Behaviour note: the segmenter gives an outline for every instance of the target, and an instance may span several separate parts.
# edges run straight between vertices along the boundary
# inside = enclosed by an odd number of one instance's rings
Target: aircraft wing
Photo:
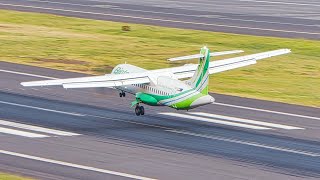
[[[104,87],[113,87],[126,85],[133,84],[138,84],[149,83],[150,81],[149,77],[144,73],[132,73],[128,74],[109,74],[102,76],[85,77],[79,78],[60,79],[54,80],[35,81],[29,82],[25,82],[21,83],[21,85],[26,86],[46,86],[61,85],[65,88],[83,88]]]
[[[175,78],[179,79],[192,77],[198,65],[196,64],[191,64],[183,66],[172,68],[168,68],[136,73],[124,74],[108,74],[103,76],[99,76],[76,78],[49,80],[40,81],[24,82],[20,84],[26,86],[46,86],[61,85],[65,88],[82,88],[105,87],[114,87],[126,85],[150,83],[153,75],[157,76],[160,75],[171,75],[173,74]],[[289,53],[291,52],[290,49],[281,49],[272,51],[249,55],[222,60],[210,62],[209,67],[209,73],[211,74],[225,71],[254,64],[259,60],[271,57]]]
[[[286,54],[291,52],[291,50],[289,49],[278,49],[280,50],[268,51],[266,52],[249,55],[232,58],[216,61],[210,62],[209,67],[209,73],[212,74],[221,72],[229,70],[246,66],[254,64],[259,60],[275,56]],[[165,69],[163,70],[168,71],[174,74],[177,79],[188,78],[192,77],[198,65],[196,64],[188,64],[180,67],[170,68]]]

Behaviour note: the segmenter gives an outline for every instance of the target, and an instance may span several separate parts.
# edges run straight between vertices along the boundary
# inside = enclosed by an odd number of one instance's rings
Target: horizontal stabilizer
[[[203,55],[199,54],[194,54],[196,55],[191,55],[178,57],[167,59],[170,61],[175,61],[186,60],[195,59],[203,57]],[[234,51],[230,51],[216,52],[210,53],[211,58],[213,56],[218,56],[232,54],[245,52],[241,50],[232,50]]]

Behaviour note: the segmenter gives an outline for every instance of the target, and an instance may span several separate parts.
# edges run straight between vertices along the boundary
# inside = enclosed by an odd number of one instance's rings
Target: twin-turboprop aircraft
[[[20,83],[24,86],[44,86],[61,85],[65,88],[86,88],[111,87],[120,91],[120,97],[125,97],[125,93],[129,93],[135,95],[135,100],[132,102],[131,107],[135,106],[135,113],[137,116],[145,114],[144,107],[139,104],[145,104],[153,106],[168,106],[175,109],[181,110],[187,110],[215,102],[214,98],[208,94],[209,75],[229,70],[254,64],[259,60],[284,54],[291,53],[290,49],[282,49],[260,53],[210,62],[210,57],[243,52],[239,50],[233,51],[217,52],[211,53],[207,47],[202,47],[199,54],[168,59],[170,61],[175,61],[199,58],[199,64],[187,64],[181,67],[177,67],[154,70],[148,70],[129,64],[122,64],[118,65],[113,69],[112,73],[101,76],[75,78],[26,82]]]

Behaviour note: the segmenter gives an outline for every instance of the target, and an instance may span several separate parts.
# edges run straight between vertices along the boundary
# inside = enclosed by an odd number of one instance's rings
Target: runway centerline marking
[[[313,32],[295,31],[285,30],[265,28],[249,27],[243,26],[227,25],[219,24],[207,23],[195,22],[187,21],[173,20],[157,18],[153,18],[136,16],[123,15],[117,14],[92,12],[87,11],[73,10],[68,9],[50,8],[42,7],[38,6],[34,6],[22,5],[14,4],[0,3],[0,5],[17,7],[21,7],[37,9],[49,10],[65,12],[69,12],[86,14],[101,15],[106,16],[119,17],[135,19],[140,19],[153,21],[168,22],[174,23],[189,24],[197,25],[210,26],[223,27],[241,29],[259,30],[262,31],[280,32],[287,33],[304,34],[315,35],[319,35],[320,33]]]
[[[0,125],[2,125],[14,127],[16,128],[29,130],[51,134],[63,136],[76,136],[81,134],[74,133],[58,130],[52,129],[36,126],[24,124],[13,122],[2,120],[0,120]]]
[[[246,123],[257,125],[260,125],[270,127],[283,129],[290,130],[300,130],[305,129],[299,127],[291,126],[280,124],[273,123],[267,122],[259,121],[248,119],[239,118],[235,117],[227,116],[220,115],[207,113],[201,112],[188,112],[188,114],[197,115],[206,117],[222,119],[232,121]]]
[[[3,154],[17,157],[34,160],[59,165],[75,168],[85,170],[92,171],[100,173],[108,174],[118,176],[135,179],[144,180],[154,180],[156,179],[146,177],[129,174],[120,172],[103,169],[87,166],[71,163],[62,161],[44,158],[35,156],[18,153],[4,150],[0,150],[0,153]]]
[[[268,149],[285,152],[303,155],[315,157],[320,157],[320,154],[318,153],[301,150],[288,148],[284,147],[275,146],[264,144],[259,143],[255,142],[246,141],[228,138],[217,136],[194,133],[186,131],[169,130],[165,130],[165,131],[174,133],[188,135],[192,136],[205,138],[215,140],[233,143],[251,146]]]
[[[15,106],[29,108],[39,110],[51,112],[57,113],[70,115],[75,116],[84,116],[86,115],[82,114],[70,112],[61,111],[57,110],[49,109],[33,106],[26,105],[14,103],[4,101],[0,101],[1,104],[5,104]]]
[[[21,136],[25,137],[34,138],[42,138],[49,137],[49,136],[41,134],[34,133],[30,132],[28,132],[12,129],[0,127],[0,133],[3,133],[8,134]]]
[[[320,117],[316,117],[304,115],[294,114],[292,113],[288,113],[276,111],[263,109],[255,108],[244,106],[235,105],[222,103],[215,102],[211,104],[216,105],[231,107],[243,109],[258,111],[264,112],[277,114],[290,116],[297,117],[312,119],[316,120],[320,120]]]
[[[26,73],[21,72],[13,71],[8,70],[0,69],[0,72],[2,72],[14,74],[29,76],[42,78],[49,79],[59,79],[57,78],[46,76],[39,75]]]
[[[172,116],[176,117],[189,119],[201,121],[214,123],[219,124],[227,125],[232,126],[245,128],[259,130],[270,130],[271,128],[259,126],[254,125],[244,124],[233,122],[220,120],[209,118],[201,117],[197,116],[193,116],[184,114],[172,113],[169,112],[165,113],[159,113],[157,114]]]

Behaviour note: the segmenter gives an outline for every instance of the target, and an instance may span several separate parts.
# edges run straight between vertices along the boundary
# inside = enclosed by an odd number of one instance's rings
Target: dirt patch
[[[55,63],[68,64],[86,65],[90,64],[89,63],[85,61],[78,60],[66,59],[54,59],[40,58],[35,59],[38,61],[45,62]]]
[[[12,27],[4,25],[0,25],[0,28],[12,28]]]

